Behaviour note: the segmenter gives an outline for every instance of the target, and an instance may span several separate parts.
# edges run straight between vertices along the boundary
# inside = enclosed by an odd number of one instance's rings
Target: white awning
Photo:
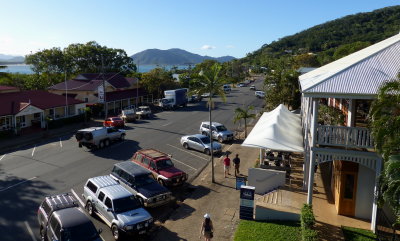
[[[292,113],[283,105],[281,103],[277,108],[270,112],[265,112],[261,117],[241,146],[269,149],[278,151],[299,152],[304,152],[303,144],[303,140],[300,116]]]

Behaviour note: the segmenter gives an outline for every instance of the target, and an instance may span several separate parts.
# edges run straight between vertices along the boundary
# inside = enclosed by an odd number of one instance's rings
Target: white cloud
[[[235,46],[233,45],[227,45],[224,47],[228,48],[232,49],[230,48],[235,48]]]
[[[201,48],[201,49],[206,50],[215,49],[216,47],[215,46],[207,45],[203,45]]]

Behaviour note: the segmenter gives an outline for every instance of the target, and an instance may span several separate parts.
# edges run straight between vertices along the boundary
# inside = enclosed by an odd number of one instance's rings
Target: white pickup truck
[[[149,106],[139,106],[136,111],[136,115],[139,119],[146,118],[150,118],[151,114],[152,114],[151,110]]]
[[[114,141],[121,140],[121,141],[125,139],[126,134],[124,130],[113,127],[90,127],[88,128],[79,130],[75,135],[76,139],[79,143],[79,147],[85,146],[90,149],[94,149],[98,148],[101,149],[109,145]]]

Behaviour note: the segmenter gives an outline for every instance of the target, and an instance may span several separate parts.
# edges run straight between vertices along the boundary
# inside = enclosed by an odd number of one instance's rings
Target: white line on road
[[[59,140],[60,144],[61,149],[63,146],[62,145],[62,141],[60,136],[60,142]]]
[[[26,227],[28,231],[28,232],[30,235],[33,241],[37,241],[37,240],[34,234],[27,221],[24,221]]]
[[[32,158],[33,156],[36,148],[36,144],[34,148],[32,151]]]
[[[1,189],[0,192],[4,191],[16,186],[29,181],[37,178],[38,177],[33,177],[31,178],[26,180],[13,185],[6,188]]]
[[[176,159],[171,157],[171,159],[184,165],[196,171],[197,171],[197,169],[190,166]]]
[[[5,153],[0,159],[0,162],[6,155]]]
[[[208,161],[210,159],[197,155],[185,150],[169,144],[166,144],[169,146],[179,150],[187,153],[191,155],[195,156],[204,160]]]
[[[163,127],[166,126],[170,125],[171,123],[172,122],[162,125]]]
[[[85,204],[84,203],[72,188],[71,187],[71,191],[76,198],[78,200],[82,207],[85,207]]]

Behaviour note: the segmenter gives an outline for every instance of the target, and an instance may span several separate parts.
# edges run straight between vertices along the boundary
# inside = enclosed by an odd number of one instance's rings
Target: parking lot
[[[184,149],[180,143],[180,137],[189,134],[195,134],[199,132],[200,122],[208,120],[208,110],[204,101],[173,111],[166,111],[158,113],[149,119],[138,120],[134,123],[128,123],[126,129],[127,134],[125,142],[117,142],[106,148],[100,150],[90,151],[85,148],[79,148],[73,135],[65,136],[22,148],[17,151],[0,156],[0,174],[1,178],[0,193],[2,197],[0,201],[0,207],[2,211],[0,218],[0,237],[4,240],[39,240],[39,229],[36,216],[38,207],[45,195],[67,192],[71,192],[82,201],[83,186],[87,179],[91,177],[109,174],[114,163],[129,160],[136,151],[145,148],[154,148],[171,155],[175,166],[189,174],[189,182],[205,167],[210,160],[209,156],[197,151]],[[240,107],[251,104],[260,110],[263,101],[255,97],[254,92],[245,87],[233,88],[227,96],[227,102],[223,103],[219,98],[215,96],[216,106],[212,113],[213,120],[222,123],[230,130],[234,130],[238,127],[233,123],[234,109]],[[190,194],[191,190],[190,184],[172,189],[176,200],[164,206],[148,210],[158,222],[163,222],[176,207],[176,201],[180,201]],[[101,237],[105,240],[113,240],[110,230],[100,219],[92,218],[96,227],[102,229]],[[223,143],[223,151],[230,147],[230,143]]]

